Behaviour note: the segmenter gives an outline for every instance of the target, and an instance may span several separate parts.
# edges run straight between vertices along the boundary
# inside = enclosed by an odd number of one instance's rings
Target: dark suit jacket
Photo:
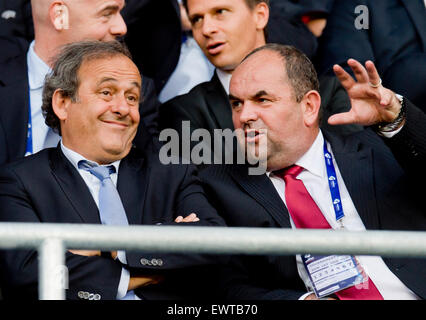
[[[398,142],[392,141],[397,145],[401,143],[412,145],[400,147],[410,150],[410,154],[400,154],[399,158],[405,159],[404,167],[412,169],[404,171],[392,153],[379,136],[370,130],[365,130],[343,138],[332,134],[325,134],[325,138],[331,143],[333,152],[346,186],[366,229],[426,231],[426,207],[422,190],[416,189],[418,182],[425,178],[424,168],[426,139],[426,130],[423,125],[421,136],[403,133],[404,137]],[[206,192],[229,226],[280,228],[290,228],[289,214],[284,204],[267,175],[249,176],[246,166],[230,165],[228,166],[210,166],[200,173],[206,185]],[[238,272],[232,277],[228,277],[226,284],[229,297],[239,299],[298,299],[306,290],[298,275],[294,256],[252,256],[235,260]],[[426,298],[426,259],[383,258],[385,262],[392,272],[407,286],[420,297]],[[409,120],[419,115],[419,110],[408,110],[408,126],[402,130],[410,132],[416,124]],[[416,176],[413,172],[413,164],[417,165]],[[393,149],[399,151],[394,144]],[[423,113],[423,122],[426,117]]]
[[[180,11],[179,6],[176,0],[127,0],[126,5],[122,11],[122,15],[128,27],[128,31],[124,38],[133,56],[135,62],[143,74],[154,80],[157,94],[159,93],[174,70],[178,62],[181,48],[181,28]]]
[[[0,171],[0,221],[27,222],[76,223],[101,224],[98,209],[85,183],[78,172],[66,158],[59,147],[46,149],[34,155],[2,167]],[[195,225],[224,225],[223,221],[207,201],[193,165],[164,165],[159,162],[158,154],[148,145],[143,152],[133,149],[130,154],[121,161],[119,171],[117,186],[130,225],[138,225],[173,224],[174,219],[179,215],[186,216],[194,211],[200,219]],[[128,267],[135,271],[147,274],[153,273],[165,275],[166,279],[163,284],[137,290],[137,294],[146,299],[180,299],[191,296],[202,299],[204,294],[192,288],[196,285],[201,286],[204,280],[197,278],[197,266],[212,264],[212,256],[134,252],[126,252]],[[100,294],[102,299],[115,299],[121,272],[121,264],[106,257],[85,257],[66,253],[66,262],[69,272],[69,289],[66,294],[67,299],[77,299],[79,290]],[[38,262],[35,250],[3,250],[0,255],[2,288],[5,298],[34,299],[37,295]],[[142,265],[141,258],[164,260],[162,265],[150,266]]]
[[[0,63],[0,165],[14,160],[24,156],[25,152],[29,107],[29,90],[26,51],[15,55],[4,62]],[[142,97],[144,99],[139,108],[141,116],[141,120],[138,131],[137,136],[134,141],[137,146],[142,148],[146,140],[151,134],[155,135],[158,130],[157,119],[159,102],[158,102],[153,83],[151,79],[143,77],[142,84]]]
[[[161,129],[168,128],[174,128],[179,132],[182,125],[181,121],[190,121],[191,128],[191,132],[196,129],[203,128],[212,133],[214,129],[229,129],[234,130],[232,119],[232,113],[227,94],[215,72],[211,80],[200,84],[194,87],[189,93],[173,98],[160,106],[159,119],[159,125]]]
[[[386,87],[409,98],[416,105],[421,106],[426,98],[424,87],[426,80],[426,10],[423,0],[392,0],[384,1],[362,0],[346,0],[344,1],[335,1],[332,11],[329,16],[327,25],[320,41],[317,63],[319,73],[332,73],[332,67],[335,63],[344,65],[348,58],[354,58],[363,63],[367,60],[374,61]],[[368,29],[357,30],[354,25],[359,14],[354,13],[355,7],[360,5],[368,6],[369,14],[369,22]]]
[[[310,59],[314,59],[318,46],[318,40],[311,32],[302,21],[302,16],[306,15],[318,17],[327,17],[334,0],[323,0],[319,1],[307,0],[270,0],[270,16],[267,27],[267,42],[286,44],[294,46],[306,54]]]
[[[4,0],[0,2],[0,15],[7,11],[14,14],[6,18],[0,17],[0,37],[10,37],[10,36],[23,38],[27,41],[32,41],[34,38],[34,28],[32,20],[31,7],[30,0]],[[0,54],[0,58],[7,52],[3,51]]]
[[[159,110],[159,130],[171,128],[178,132],[181,143],[187,143],[188,137],[183,134],[182,127],[182,121],[190,121],[190,132],[191,136],[195,129],[206,129],[210,134],[213,147],[214,130],[219,129],[223,130],[227,129],[234,130],[232,119],[232,112],[227,95],[215,71],[211,80],[200,84],[194,87],[191,91],[186,94],[178,96],[161,105]],[[223,138],[221,153],[224,157],[228,149]],[[231,155],[236,147],[235,138],[232,145],[228,145],[230,149]],[[215,154],[219,154],[217,150],[212,150],[211,162],[214,162]],[[199,142],[190,140],[191,151]],[[175,156],[188,157],[182,154],[175,154]]]

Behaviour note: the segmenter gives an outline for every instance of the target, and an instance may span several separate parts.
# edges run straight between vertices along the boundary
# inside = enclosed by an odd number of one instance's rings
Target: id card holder
[[[335,255],[325,256],[305,254],[306,255],[301,255],[302,261],[309,276],[315,293],[318,298],[321,298],[347,288],[361,283],[367,280],[362,274],[362,270],[353,256],[347,255]]]

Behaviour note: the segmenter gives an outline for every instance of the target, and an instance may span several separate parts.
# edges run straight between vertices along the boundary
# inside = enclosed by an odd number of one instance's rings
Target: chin
[[[117,144],[110,144],[103,147],[104,153],[111,156],[112,157],[116,158],[118,157],[120,159],[125,157],[130,151],[132,145],[131,144],[124,145],[121,143]]]

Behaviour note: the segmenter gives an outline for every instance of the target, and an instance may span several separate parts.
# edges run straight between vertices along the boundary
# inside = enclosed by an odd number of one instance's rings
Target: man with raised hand
[[[376,230],[401,230],[422,231],[426,229],[426,207],[417,180],[424,175],[426,136],[424,126],[419,124],[425,120],[425,114],[404,98],[383,87],[373,63],[368,61],[365,67],[353,59],[348,62],[355,74],[356,81],[339,66],[335,66],[335,72],[351,99],[351,111],[330,117],[329,124],[357,123],[371,128],[346,137],[318,128],[321,99],[318,89],[318,81],[314,67],[306,56],[293,47],[270,44],[253,51],[233,72],[230,87],[230,99],[235,127],[245,133],[239,137],[239,142],[246,147],[246,156],[259,158],[262,153],[267,173],[260,175],[250,175],[250,165],[213,165],[202,171],[201,175],[206,185],[206,191],[229,226],[248,227],[320,229],[343,229],[351,231]],[[426,259],[391,258],[376,256],[331,255],[326,257],[304,254],[295,256],[245,256],[234,260],[236,273],[225,281],[229,299],[306,299],[327,298],[350,299],[417,299],[426,297],[424,272]],[[314,271],[322,265],[320,273]]]

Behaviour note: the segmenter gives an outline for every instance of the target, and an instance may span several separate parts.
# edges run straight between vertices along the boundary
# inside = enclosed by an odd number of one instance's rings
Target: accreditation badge
[[[312,283],[314,292],[318,298],[321,298],[347,288],[361,283],[368,280],[362,274],[362,269],[353,256],[347,255],[335,255],[325,256],[306,254],[301,256],[303,263]]]

